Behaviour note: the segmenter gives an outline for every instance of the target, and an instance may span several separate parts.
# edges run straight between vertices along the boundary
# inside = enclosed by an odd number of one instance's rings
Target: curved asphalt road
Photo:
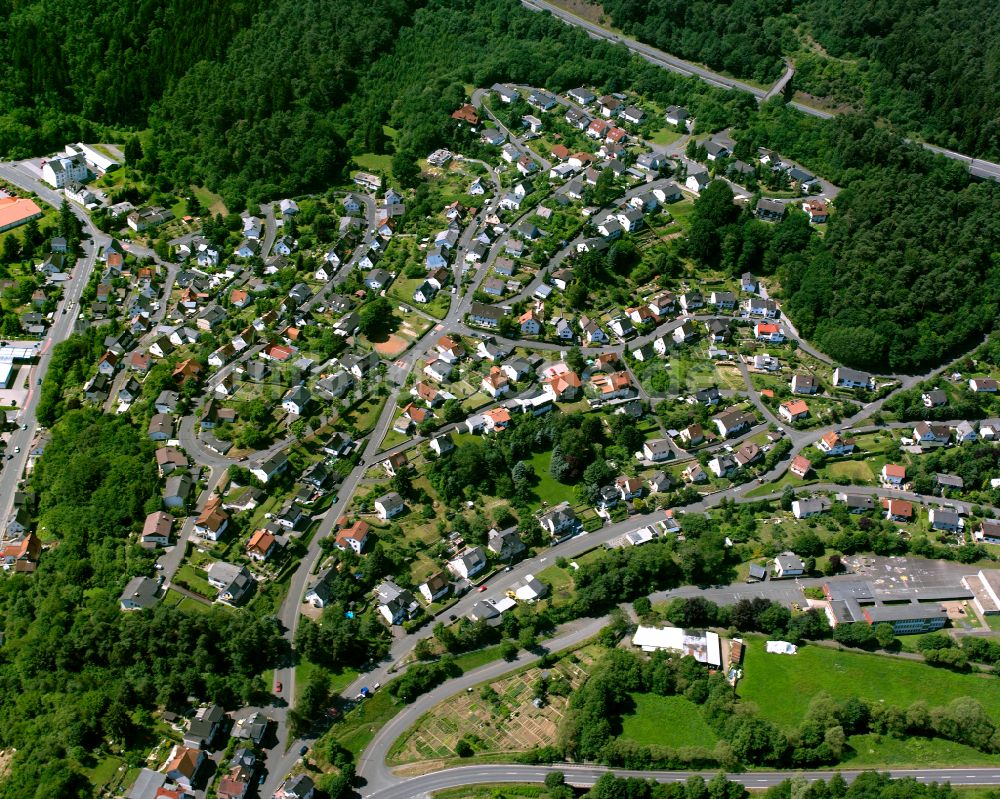
[[[620,777],[632,777],[666,783],[685,782],[690,776],[699,775],[709,780],[718,772],[678,771],[639,771],[561,764],[552,766],[476,765],[456,767],[413,778],[392,787],[373,792],[363,792],[363,796],[373,799],[411,799],[422,796],[428,796],[435,791],[468,785],[506,783],[541,783],[550,772],[563,772],[569,784],[582,788],[592,787],[600,776],[608,772]],[[910,777],[921,783],[940,783],[949,782],[953,785],[984,786],[1000,784],[1000,768],[957,768],[953,769],[926,769],[890,770],[890,775],[896,779]],[[863,772],[855,770],[837,771],[788,771],[733,773],[725,775],[731,780],[741,783],[751,790],[762,790],[795,776],[804,776],[808,781],[825,780],[837,773],[850,782]]]

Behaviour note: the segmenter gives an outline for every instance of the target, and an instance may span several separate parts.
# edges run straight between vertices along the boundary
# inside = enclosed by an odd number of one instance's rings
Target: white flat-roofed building
[[[711,631],[689,630],[673,627],[656,628],[639,625],[633,637],[633,645],[647,652],[651,652],[665,650],[692,657],[699,662],[715,668],[721,668],[722,662],[720,635]]]

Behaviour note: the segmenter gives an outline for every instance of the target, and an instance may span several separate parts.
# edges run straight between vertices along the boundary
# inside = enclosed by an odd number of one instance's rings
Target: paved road
[[[522,0],[522,5],[531,10],[548,12],[565,23],[583,29],[593,38],[621,44],[651,63],[683,75],[696,77],[719,88],[736,89],[750,93],[761,102],[777,93],[776,88],[791,77],[788,69],[775,85],[766,90],[723,75],[699,65],[683,60],[629,37],[616,34],[577,16],[544,0]],[[916,142],[926,149],[954,160],[963,161],[975,177],[1000,180],[1000,164],[987,161],[923,142]],[[824,119],[832,118],[836,114],[793,100],[789,104],[801,113]]]
[[[409,799],[413,797],[428,796],[437,791],[467,785],[509,783],[542,783],[548,773],[563,772],[568,783],[579,788],[591,788],[600,776],[608,772],[620,777],[633,777],[665,783],[685,782],[691,775],[700,775],[709,781],[717,772],[634,771],[562,764],[551,766],[521,766],[509,765],[476,765],[453,768],[410,779],[403,783],[376,791],[363,790],[363,796],[373,799]],[[921,783],[950,783],[954,785],[1000,785],[1000,768],[954,768],[950,769],[894,769],[889,772],[893,778],[912,778]],[[810,781],[825,780],[837,773],[851,783],[861,772],[852,770],[839,771],[757,772],[728,774],[727,778],[741,783],[751,790],[765,789],[800,774]]]
[[[82,242],[82,254],[78,258],[70,280],[63,284],[64,295],[56,310],[53,323],[42,343],[38,363],[30,371],[28,393],[24,404],[17,416],[17,426],[10,436],[8,451],[12,458],[3,462],[4,467],[0,473],[0,531],[6,528],[6,521],[12,509],[14,495],[27,461],[31,443],[38,429],[35,415],[40,397],[40,385],[48,369],[54,346],[69,337],[73,332],[80,309],[80,298],[93,270],[100,248],[110,240],[92,224],[88,215],[74,203],[69,203],[71,210],[82,223],[84,235],[91,238]],[[3,162],[0,166],[0,178],[34,193],[42,200],[58,209],[65,197],[38,179],[36,175],[17,163]]]

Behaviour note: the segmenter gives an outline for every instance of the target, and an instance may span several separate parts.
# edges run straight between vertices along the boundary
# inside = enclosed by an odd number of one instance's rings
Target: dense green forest
[[[263,4],[257,0],[140,0],[124,3],[108,0],[93,0],[83,3],[66,0],[0,0],[0,96],[0,152],[22,157],[47,151],[94,131],[98,125],[145,125],[147,112],[168,87],[200,61],[219,58],[235,35]]]
[[[615,25],[640,39],[676,56],[701,62],[734,75],[765,83],[775,81],[784,71],[782,54],[795,47],[797,40],[792,30],[795,24],[791,0],[631,0],[606,0],[601,4]]]
[[[181,710],[190,696],[235,707],[267,689],[258,675],[277,661],[285,646],[278,629],[247,614],[221,610],[191,615],[161,604],[154,612],[121,613],[117,597],[130,577],[150,571],[150,556],[130,538],[156,499],[157,478],[151,443],[122,417],[104,416],[95,411],[70,411],[52,428],[52,438],[30,482],[38,503],[39,529],[46,546],[35,575],[14,575],[0,581],[0,625],[6,641],[0,649],[0,677],[6,698],[0,705],[0,748],[17,748],[12,776],[0,782],[0,798],[64,799],[92,795],[86,771],[107,753],[112,739],[116,755],[139,764],[153,742],[153,711],[164,707]]]
[[[782,55],[791,59],[796,67],[793,87],[838,106],[874,113],[901,131],[981,158],[1000,158],[1000,5],[974,0],[804,0],[794,4],[785,0],[730,0],[690,2],[683,0],[605,0],[600,4],[615,25],[638,38],[671,53],[741,77],[768,84],[782,73]]]

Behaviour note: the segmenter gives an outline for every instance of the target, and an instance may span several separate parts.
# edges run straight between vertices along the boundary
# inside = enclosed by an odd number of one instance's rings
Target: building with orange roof
[[[42,216],[42,210],[35,202],[27,198],[9,197],[2,197],[0,201],[0,233],[7,231]]]
[[[784,337],[780,325],[772,323],[766,323],[762,322],[756,324],[754,328],[755,338],[759,341],[763,341],[773,343],[780,343],[784,341]]]
[[[193,359],[189,358],[181,362],[173,371],[172,376],[180,385],[184,385],[191,380],[196,380],[203,370],[201,364]]]
[[[905,483],[906,477],[906,470],[904,466],[892,464],[885,464],[880,474],[881,481],[885,484],[894,487],[900,487]]]
[[[190,748],[175,744],[165,768],[166,776],[182,787],[190,790],[198,772],[204,762],[206,755],[202,750]]]
[[[194,532],[201,537],[213,541],[218,541],[227,529],[229,517],[225,510],[221,507],[221,499],[216,495],[206,505],[195,521]]]
[[[276,549],[277,541],[276,537],[271,533],[265,529],[260,529],[253,533],[246,546],[246,553],[251,559],[259,562],[263,562],[269,559]]]
[[[826,454],[836,456],[853,453],[855,447],[855,443],[853,439],[844,439],[835,431],[830,431],[824,435],[816,445],[818,449]]]
[[[41,541],[32,533],[28,533],[21,540],[8,545],[0,552],[0,562],[5,570],[13,570],[17,572],[32,572],[36,569],[41,550]]]
[[[483,377],[481,385],[482,390],[493,398],[503,395],[509,391],[509,379],[500,367],[494,366],[490,368],[490,373]]]
[[[804,480],[812,468],[811,462],[803,456],[797,455],[792,461],[790,468],[790,472],[800,478]]]
[[[807,403],[801,399],[794,399],[785,402],[780,405],[779,414],[784,420],[790,423],[809,416],[809,409]]]
[[[245,307],[249,303],[250,295],[246,290],[240,289],[233,289],[230,294],[229,300],[234,307],[241,308]]]
[[[913,520],[914,516],[913,506],[911,502],[903,500],[883,498],[882,505],[886,512],[886,518],[892,521],[901,522],[908,522]]]
[[[358,519],[353,525],[344,528],[339,531],[335,539],[335,544],[337,548],[343,551],[351,550],[360,555],[366,543],[370,528],[367,522]]]
[[[625,371],[612,372],[614,373],[594,375],[591,379],[591,386],[604,400],[630,396],[633,390],[630,375]]]
[[[503,430],[509,426],[512,417],[506,408],[494,408],[484,413],[484,427],[487,432]]]
[[[578,375],[570,370],[566,370],[543,381],[543,390],[552,396],[554,401],[573,401],[578,397],[582,388],[582,383]]]
[[[474,106],[470,104],[465,104],[451,114],[451,118],[456,120],[461,121],[473,126],[478,125],[480,121],[479,117]]]

